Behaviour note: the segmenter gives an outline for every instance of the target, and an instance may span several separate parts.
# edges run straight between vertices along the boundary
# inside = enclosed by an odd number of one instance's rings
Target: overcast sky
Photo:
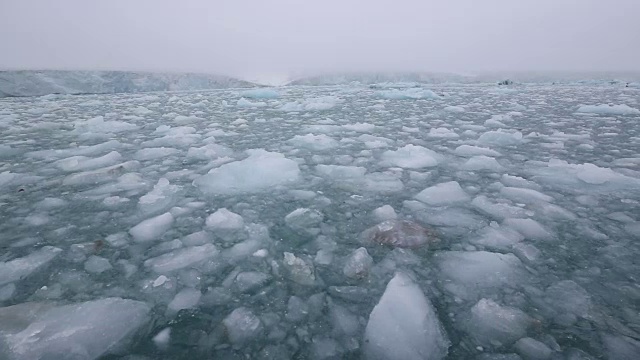
[[[163,71],[189,71],[242,75],[367,70],[402,70],[467,72],[513,70],[640,70],[640,0],[274,0],[0,0],[0,69],[109,69]]]

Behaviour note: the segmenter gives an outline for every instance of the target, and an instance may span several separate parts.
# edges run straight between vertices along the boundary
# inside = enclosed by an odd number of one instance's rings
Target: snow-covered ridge
[[[225,88],[235,88],[254,87],[252,83],[226,76],[188,73],[157,73],[113,71],[66,71],[46,70],[44,71],[0,71],[0,97],[11,97],[38,96],[50,94],[98,94],[121,93],[135,93],[157,91],[172,91],[201,90]]]

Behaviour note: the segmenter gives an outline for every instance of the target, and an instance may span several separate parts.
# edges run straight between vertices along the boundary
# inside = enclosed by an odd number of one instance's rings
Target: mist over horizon
[[[265,2],[241,1],[219,1],[214,4],[199,0],[182,2],[154,1],[89,3],[77,0],[55,2],[33,0],[0,4],[0,33],[10,36],[0,37],[0,45],[5,51],[0,63],[0,69],[184,72],[226,75],[248,79],[259,77],[289,78],[330,73],[378,72],[419,72],[476,74],[490,72],[640,72],[640,51],[637,41],[640,25],[633,17],[640,12],[640,1],[618,0],[605,3],[596,0],[555,2],[550,0],[517,2],[494,0],[479,3],[469,0],[462,0],[444,4],[411,0],[393,1],[354,1],[346,4],[336,0],[300,3],[290,0],[276,0]]]

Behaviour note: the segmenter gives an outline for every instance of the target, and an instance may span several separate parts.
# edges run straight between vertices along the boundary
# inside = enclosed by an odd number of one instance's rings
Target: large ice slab
[[[496,131],[491,131],[483,133],[478,139],[478,143],[486,145],[504,146],[520,144],[523,138],[522,133],[518,132],[509,132],[501,130]]]
[[[150,306],[142,302],[119,298],[107,298],[80,303],[59,306],[49,303],[25,303],[0,309],[0,358],[14,360],[53,359],[63,359],[84,360],[96,359],[118,349],[118,347],[126,344],[149,319]]]
[[[518,309],[510,307],[502,306],[489,299],[481,299],[471,309],[466,322],[466,329],[470,334],[480,345],[488,347],[494,347],[507,346],[526,335],[528,327],[534,322],[527,314]]]
[[[366,328],[364,337],[363,352],[366,359],[371,360],[377,359],[384,360],[412,360],[441,359],[445,357],[448,351],[449,343],[447,336],[438,319],[434,307],[416,283],[408,275],[398,272],[388,284],[382,297],[371,313]]]
[[[438,99],[439,97],[437,94],[430,90],[426,90],[419,88],[411,88],[402,90],[396,89],[387,90],[378,92],[377,96],[381,98],[395,100],[404,100],[427,99]]]
[[[194,180],[193,184],[206,194],[235,194],[260,192],[297,181],[300,175],[300,169],[295,161],[285,158],[283,154],[258,149],[256,150],[246,150],[249,157],[243,160],[232,162],[213,169],[207,174]]]
[[[338,146],[338,142],[334,139],[324,134],[315,135],[311,133],[304,135],[297,135],[288,141],[291,145],[301,148],[308,149],[314,151],[324,151],[333,149]]]
[[[135,241],[141,243],[153,241],[161,237],[165,232],[171,228],[175,220],[172,214],[168,212],[165,213],[145,220],[144,220],[139,223],[130,229],[129,233],[133,236]]]
[[[603,104],[598,105],[582,105],[578,108],[577,112],[582,113],[589,113],[603,115],[636,115],[640,114],[640,110],[629,106],[625,104],[613,105]]]
[[[460,186],[458,182],[454,181],[441,183],[425,189],[416,195],[415,199],[420,201],[429,205],[438,206],[448,205],[460,202],[470,201],[470,197]]]
[[[28,276],[53,260],[62,250],[58,248],[50,246],[45,246],[32,252],[27,256],[0,263],[0,285],[2,285],[20,280]]]
[[[447,251],[434,254],[433,258],[439,269],[443,287],[452,294],[462,299],[469,300],[474,300],[486,292],[498,288],[516,287],[526,280],[526,272],[520,260],[514,254],[504,254],[482,251],[469,252],[455,251]]]
[[[394,151],[385,151],[381,157],[382,163],[403,168],[416,169],[431,167],[438,165],[440,156],[435,152],[423,147],[409,144]]]
[[[188,267],[215,256],[219,253],[216,247],[212,244],[205,244],[200,246],[196,246],[179,249],[159,256],[154,258],[149,259],[144,262],[145,267],[151,268],[154,272],[164,274]]]
[[[579,164],[573,164],[566,161],[555,159],[550,159],[547,166],[530,168],[529,172],[534,175],[533,180],[544,183],[550,186],[564,188],[573,190],[576,188],[587,188],[591,191],[607,193],[613,190],[632,190],[636,191],[640,190],[640,180],[636,177],[628,176],[608,168],[589,163]]]

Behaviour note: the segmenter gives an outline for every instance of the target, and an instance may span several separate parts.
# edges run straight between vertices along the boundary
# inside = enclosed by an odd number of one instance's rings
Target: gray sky
[[[459,72],[537,70],[640,70],[640,0],[323,0],[57,0],[0,0],[0,68],[75,69],[109,69],[167,71],[189,71],[239,75],[274,74],[330,71],[381,70],[455,71]]]

